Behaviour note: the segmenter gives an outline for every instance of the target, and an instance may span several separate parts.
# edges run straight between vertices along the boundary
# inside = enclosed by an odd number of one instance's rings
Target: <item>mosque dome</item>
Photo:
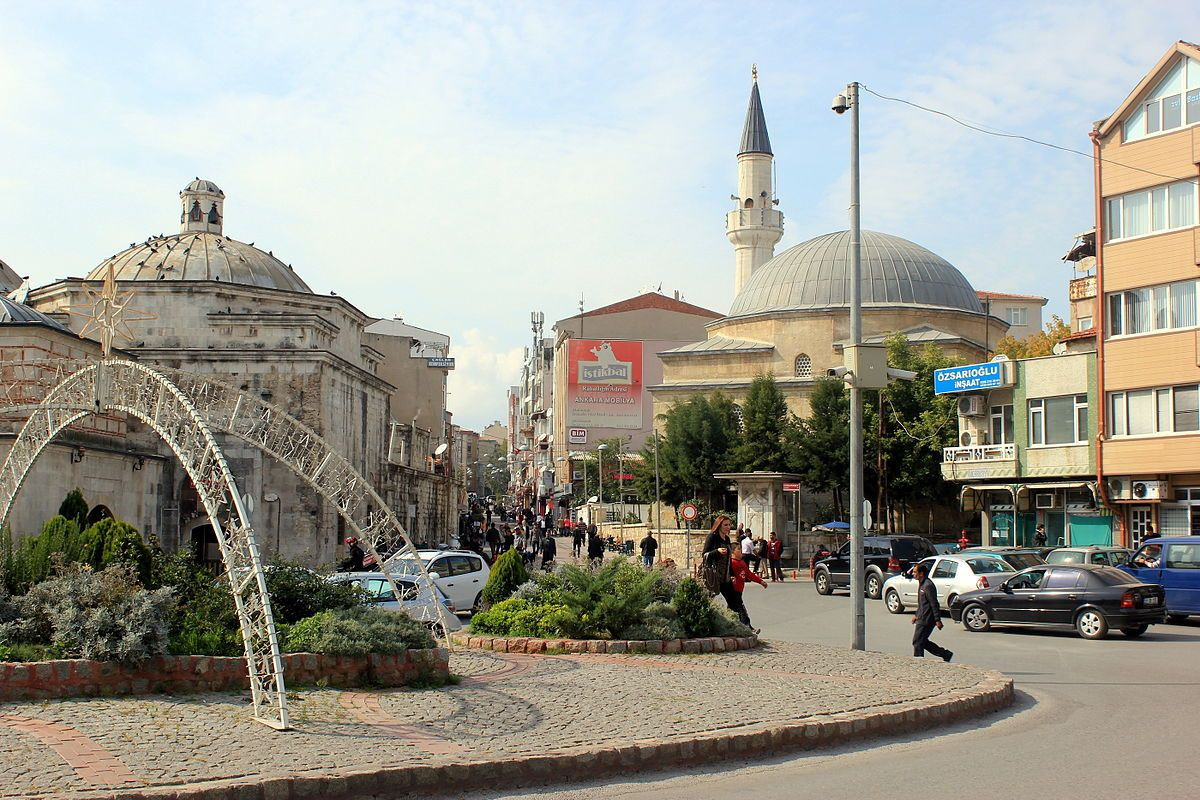
[[[42,325],[61,332],[71,334],[69,329],[49,316],[24,304],[8,298],[0,293],[0,325]]]
[[[311,293],[311,289],[291,268],[273,255],[248,244],[231,239],[223,234],[223,203],[226,195],[215,183],[197,178],[181,191],[181,228],[180,233],[150,237],[103,261],[87,275],[89,280],[104,280],[111,265],[116,281],[218,281],[298,292]]]
[[[850,235],[847,230],[820,236],[794,246],[767,261],[757,268],[733,302],[728,317],[742,317],[772,312],[820,310],[850,306]],[[861,295],[863,308],[900,307],[944,309],[979,313],[983,312],[975,290],[961,272],[944,259],[923,247],[899,237],[871,231],[862,231]]]

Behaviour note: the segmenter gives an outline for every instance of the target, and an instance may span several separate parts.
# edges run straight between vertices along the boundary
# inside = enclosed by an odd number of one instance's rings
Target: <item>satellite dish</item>
[[[448,444],[442,443],[435,449],[434,454],[436,456],[440,456],[444,454],[448,449]]]

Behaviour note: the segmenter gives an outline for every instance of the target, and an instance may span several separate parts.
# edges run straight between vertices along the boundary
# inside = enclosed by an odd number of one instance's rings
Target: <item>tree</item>
[[[743,423],[741,441],[732,454],[732,468],[741,472],[765,471],[776,472],[786,470],[788,461],[785,439],[790,422],[786,402],[772,375],[759,375],[752,383],[742,409],[742,419]]]
[[[62,502],[58,511],[58,516],[74,521],[80,529],[84,528],[89,512],[89,507],[80,489],[77,487],[68,493]]]
[[[995,352],[1006,355],[1012,359],[1030,358],[1051,355],[1055,346],[1071,332],[1070,326],[1054,313],[1050,320],[1045,326],[1045,330],[1020,339],[1011,336],[1005,336],[996,343]]]
[[[815,492],[833,492],[838,513],[844,508],[842,498],[849,487],[849,395],[843,380],[826,378],[816,381],[810,399],[810,415],[795,421],[787,436],[789,469],[801,475],[803,484]]]
[[[575,505],[581,505],[594,496],[598,497],[600,502],[620,502],[619,492],[620,482],[615,476],[622,470],[618,456],[619,448],[625,447],[621,439],[615,437],[598,441],[593,449],[586,451],[583,457],[578,463],[586,478],[580,482],[581,493],[575,496]],[[603,462],[604,480],[601,488],[600,475],[601,462]],[[602,443],[606,448],[601,456],[599,447]],[[599,495],[603,488],[603,497]]]
[[[742,440],[733,403],[728,397],[718,393],[711,396],[696,395],[681,403],[676,403],[662,417],[663,428],[658,440],[658,458],[662,500],[675,506],[687,499],[703,497],[711,504],[713,495],[723,490],[723,483],[714,479],[713,474],[730,470],[732,451]],[[651,445],[642,454],[642,462],[634,468],[640,492],[653,487],[654,453]]]

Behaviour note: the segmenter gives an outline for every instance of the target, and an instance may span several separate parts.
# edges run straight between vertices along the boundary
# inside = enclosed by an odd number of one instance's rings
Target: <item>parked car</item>
[[[417,555],[436,584],[450,599],[459,613],[473,613],[480,608],[482,591],[490,575],[490,568],[485,559],[476,552],[462,550],[418,550]],[[409,556],[401,554],[389,560],[389,567],[402,575],[415,576],[419,574],[419,569]]]
[[[950,542],[941,542],[933,543],[934,549],[938,554],[947,555],[956,554],[961,551],[957,542],[952,541]]]
[[[413,618],[432,626],[439,622],[439,615],[434,603],[440,603],[448,613],[444,615],[449,631],[461,630],[463,626],[456,616],[454,604],[435,584],[432,592],[416,580],[393,573],[393,579],[401,593],[402,602],[398,603],[385,575],[381,572],[344,572],[331,575],[326,580],[331,583],[355,582],[363,592],[364,602],[393,611],[403,611]]]
[[[881,599],[884,582],[890,577],[901,573],[918,561],[937,554],[932,545],[925,537],[913,535],[864,536],[865,587],[866,595],[872,599]],[[841,545],[836,553],[817,562],[814,569],[814,584],[818,594],[829,595],[836,588],[848,588],[850,581],[850,542]]]
[[[985,554],[997,556],[1005,560],[1016,571],[1044,564],[1045,559],[1037,548],[1002,547],[995,547],[975,546],[961,552],[968,554]]]
[[[1062,547],[1053,549],[1046,557],[1046,564],[1076,564],[1083,563],[1110,566],[1117,566],[1127,563],[1133,551],[1125,548],[1097,546],[1086,547]]]
[[[925,559],[921,563],[925,564],[935,587],[940,607],[947,609],[960,594],[977,589],[994,587],[1016,573],[1009,564],[997,556],[959,554]],[[885,605],[891,613],[898,614],[916,606],[918,584],[910,568],[900,575],[889,578],[883,588]]]
[[[1164,588],[1167,620],[1171,622],[1183,622],[1190,614],[1200,614],[1200,537],[1185,536],[1153,539],[1148,541],[1120,568],[1141,581],[1157,584]]]
[[[1113,626],[1132,638],[1140,637],[1150,625],[1164,621],[1165,592],[1161,586],[1145,583],[1115,567],[1081,564],[1077,565],[1043,565],[1023,570],[995,587],[961,594],[950,607],[952,620],[961,621],[968,631],[986,631],[994,624],[1074,627],[1081,636],[1088,639],[1102,639]]]

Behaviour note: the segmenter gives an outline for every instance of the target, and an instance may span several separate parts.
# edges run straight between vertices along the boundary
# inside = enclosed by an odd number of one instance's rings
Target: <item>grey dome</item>
[[[22,278],[2,260],[0,260],[0,293],[5,293],[10,292],[18,288],[22,282]]]
[[[204,192],[224,196],[223,191],[212,181],[201,179],[197,177],[185,187],[184,192]]]
[[[114,278],[119,281],[142,281],[161,280],[184,281],[216,281],[310,293],[311,289],[292,269],[270,253],[214,233],[190,232],[151,238],[103,261],[86,277],[90,280],[104,280],[110,263],[114,269]]]
[[[47,315],[19,302],[9,299],[0,293],[0,325],[42,325],[68,334],[72,333],[68,328]]]
[[[734,300],[728,317],[738,317],[777,311],[808,310],[848,307],[850,302],[850,236],[847,230],[820,236],[792,247],[760,266]],[[862,231],[861,293],[864,308],[889,306],[938,308],[983,313],[974,288],[953,265],[925,248],[902,238],[871,231]]]

